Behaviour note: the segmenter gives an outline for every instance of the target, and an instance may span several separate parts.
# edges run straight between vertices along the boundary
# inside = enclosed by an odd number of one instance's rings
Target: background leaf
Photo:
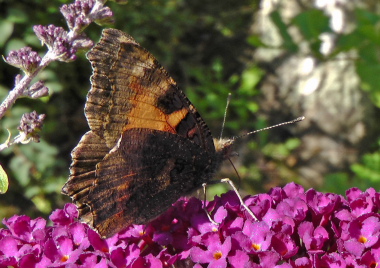
[[[7,192],[9,184],[8,179],[8,177],[4,170],[2,166],[0,164],[0,194],[3,194]]]

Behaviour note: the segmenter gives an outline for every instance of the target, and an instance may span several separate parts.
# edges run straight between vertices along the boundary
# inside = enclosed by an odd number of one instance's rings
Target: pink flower
[[[363,192],[354,188],[347,191],[347,200],[339,195],[320,193],[314,190],[305,191],[301,186],[291,183],[282,188],[276,187],[268,193],[245,198],[246,202],[260,219],[256,222],[241,205],[235,193],[231,191],[206,203],[206,207],[211,213],[210,217],[216,222],[210,222],[203,208],[203,202],[194,198],[189,199],[181,198],[165,213],[145,226],[141,225],[131,225],[121,232],[108,239],[103,239],[85,224],[78,222],[78,213],[74,204],[66,204],[64,208],[55,211],[49,216],[54,226],[46,226],[46,220],[39,218],[33,220],[26,216],[15,216],[3,221],[7,229],[0,229],[0,267],[91,267],[164,267],[193,265],[197,267],[273,267],[370,267],[380,263],[380,215],[376,212],[380,210],[379,194],[372,189]]]

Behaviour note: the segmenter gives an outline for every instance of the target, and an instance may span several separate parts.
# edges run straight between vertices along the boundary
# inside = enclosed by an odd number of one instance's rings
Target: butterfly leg
[[[204,193],[204,197],[203,208],[206,213],[207,216],[211,223],[212,223],[218,226],[219,224],[212,219],[211,216],[207,210],[206,205],[206,191],[207,183],[203,183],[202,185]]]
[[[246,210],[254,219],[254,220],[258,221],[257,217],[254,214],[248,207],[244,202],[241,197],[237,189],[233,183],[231,179],[227,178],[225,178],[221,180],[221,182],[226,183],[228,183],[233,189],[237,195],[241,203],[241,204]]]

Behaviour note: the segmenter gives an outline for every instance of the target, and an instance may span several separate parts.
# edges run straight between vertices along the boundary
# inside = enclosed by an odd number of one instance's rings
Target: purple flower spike
[[[288,184],[283,187],[283,191],[285,192],[287,197],[296,198],[296,197],[304,199],[304,193],[305,191],[302,186],[293,182]]]
[[[46,26],[38,25],[33,27],[34,32],[44,45],[46,44],[53,58],[58,60],[68,62],[76,59],[77,48],[74,47],[68,36],[68,33],[63,28],[52,25]]]
[[[37,36],[42,43],[43,44],[47,45],[49,49],[53,50],[57,38],[61,38],[59,39],[64,40],[67,42],[67,32],[61,27],[59,27],[52,25],[45,26],[41,25],[37,25],[32,28]],[[64,51],[62,49],[61,55]]]
[[[83,28],[84,27],[91,23],[91,21],[87,16],[91,11],[94,5],[95,1],[93,0],[77,0],[73,3],[68,5],[63,5],[60,10],[66,20],[70,30]]]
[[[74,245],[84,250],[88,248],[91,245],[89,239],[87,235],[87,230],[88,230],[87,226],[83,224],[78,222],[75,222],[69,225],[67,235],[72,238]]]
[[[365,214],[372,212],[376,212],[375,205],[373,201],[373,198],[366,193],[363,194],[350,202],[350,207],[352,211],[352,215],[355,217],[358,217]]]
[[[73,244],[71,240],[67,237],[60,237],[56,239],[56,241],[53,239],[48,239],[44,246],[46,250],[44,253],[50,260],[53,263],[60,263],[64,264],[75,263],[78,259],[80,255],[83,251],[79,249],[75,249]]]
[[[338,195],[330,194],[319,193],[313,189],[310,189],[310,190],[306,192],[306,196],[308,204],[312,209],[315,215],[319,218],[324,217],[328,217],[331,213],[333,210],[335,206],[340,200],[339,196]]]
[[[52,213],[49,218],[56,226],[64,226],[73,223],[78,217],[78,212],[75,205],[70,203],[69,203],[65,205],[64,209],[58,209],[52,212]]]
[[[246,221],[244,226],[243,229],[243,233],[249,238],[250,244],[248,247],[249,248],[245,247],[246,251],[252,253],[260,251],[264,251],[268,249],[270,247],[273,234],[268,225],[264,222],[256,222]]]
[[[327,267],[346,268],[347,266],[345,260],[341,255],[335,252],[327,254],[323,256],[322,255],[321,261],[318,261],[317,267]]]
[[[46,116],[45,114],[38,115],[36,111],[34,111],[30,113],[26,113],[22,116],[18,130],[20,131],[21,135],[23,135],[25,142],[29,140],[30,139],[36,142],[39,142],[40,138],[39,133],[43,125],[43,122]]]
[[[109,7],[102,7],[97,13],[92,16],[93,20],[97,22],[98,24],[109,23],[114,23],[113,16],[114,15],[112,11]]]
[[[39,241],[40,239],[44,239],[46,230],[46,220],[39,218],[35,219],[31,219],[27,216],[14,216],[7,220],[3,219],[3,224],[8,227],[11,232],[11,235],[25,241]]]
[[[272,241],[272,245],[274,250],[281,255],[283,259],[288,259],[296,254],[298,250],[298,246],[296,246],[296,241],[293,240],[291,236],[286,235],[282,233],[278,233],[273,236]]]
[[[41,58],[38,54],[38,53],[34,51],[29,47],[25,47],[18,50],[12,50],[6,58],[6,62],[9,64],[21,69],[26,73],[28,74],[34,72],[39,66],[41,62]]]
[[[43,81],[41,80],[35,83],[27,90],[23,93],[27,96],[35,99],[50,95],[49,94],[49,89],[45,86]]]
[[[63,5],[61,11],[64,16],[69,27],[69,31],[65,31],[62,27],[58,27],[53,25],[45,26],[38,25],[33,27],[35,34],[48,48],[48,52],[41,58],[37,52],[33,51],[29,46],[16,51],[11,51],[5,60],[9,64],[21,69],[26,74],[23,76],[17,75],[15,81],[15,85],[1,105],[0,110],[0,117],[4,116],[7,110],[9,110],[18,98],[26,96],[33,98],[38,98],[48,95],[48,90],[40,81],[31,86],[32,80],[45,68],[53,61],[58,61],[69,62],[76,59],[76,54],[79,49],[87,49],[93,46],[93,42],[83,32],[90,23],[95,22],[99,24],[112,21],[113,14],[110,8],[104,6],[106,0],[76,0],[73,4]],[[2,144],[0,150],[7,148],[13,144],[26,142],[23,138],[17,137],[9,140]]]
[[[3,261],[6,260],[6,261],[11,263],[16,261],[16,257],[18,257],[19,253],[19,248],[22,243],[20,240],[14,237],[8,236],[9,237],[5,237],[0,240],[0,252],[2,252],[3,260]]]
[[[376,244],[379,240],[380,232],[380,218],[378,214],[373,213],[366,215],[364,215],[354,220],[349,224],[348,229],[349,237],[354,239],[348,241],[355,241],[355,244],[361,245],[366,248],[369,248]]]
[[[377,267],[380,262],[380,249],[378,248],[366,252],[361,258],[361,262],[362,266],[359,267]],[[360,266],[355,266],[358,267]],[[353,265],[352,267],[354,267]]]
[[[293,198],[287,198],[282,201],[278,204],[276,209],[279,214],[285,216],[292,217],[295,221],[299,222],[305,219],[306,215],[306,213],[309,209],[305,201],[301,200],[304,199],[299,197],[295,197]]]
[[[310,259],[306,257],[303,257],[296,259],[293,261],[291,261],[292,267],[299,268],[311,268],[313,267]]]
[[[289,268],[291,267],[287,265],[289,264],[276,265],[279,261],[281,258],[279,254],[275,252],[271,251],[263,251],[265,252],[261,252],[258,254],[260,267],[289,267]],[[283,266],[284,265],[286,266]]]
[[[206,207],[217,224],[210,222],[203,208],[203,202],[194,198],[189,199],[181,198],[164,214],[146,225],[131,225],[121,232],[107,239],[102,238],[85,224],[78,221],[78,213],[74,204],[66,204],[64,209],[54,211],[50,216],[53,226],[46,226],[46,221],[42,219],[33,220],[26,216],[15,216],[3,221],[7,229],[0,229],[0,267],[94,267],[98,268],[115,267],[265,267],[285,268],[338,267],[376,267],[380,262],[380,223],[378,194],[372,188],[364,192],[354,189],[348,191],[348,200],[339,195],[321,193],[314,190],[305,191],[300,185],[290,184],[282,188],[276,187],[268,193],[245,198],[250,208],[258,212],[260,221],[253,220],[241,205],[232,191],[207,203]]]
[[[329,238],[329,236],[326,230],[322,226],[318,226],[315,230],[312,222],[302,222],[299,227],[299,228],[298,232],[307,250],[314,253],[323,252],[322,249],[324,245],[324,244]]]
[[[90,0],[76,0],[73,4],[63,5],[60,10],[66,20],[70,30],[76,32],[86,27],[93,21],[95,21],[100,24],[106,22],[112,22],[113,13],[109,7],[103,7],[100,1]]]
[[[130,267],[133,268],[147,267],[148,268],[162,268],[163,266],[163,265],[161,261],[151,254],[148,255],[144,257],[138,257],[133,263]]]
[[[112,251],[110,257],[111,260],[113,264],[117,267],[126,267],[132,263],[139,257],[141,252],[137,244],[130,244],[125,248],[119,247]]]
[[[226,259],[231,249],[231,238],[227,237],[223,244],[221,241],[218,233],[207,233],[202,239],[201,245],[192,248],[190,253],[192,260],[198,263],[209,263],[208,267],[227,267],[227,263]],[[201,246],[207,247],[205,251],[201,247]]]

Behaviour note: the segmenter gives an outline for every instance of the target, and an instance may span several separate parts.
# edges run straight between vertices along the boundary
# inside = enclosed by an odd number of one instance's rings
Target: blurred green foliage
[[[216,137],[219,137],[228,93],[232,92],[232,101],[228,112],[224,137],[236,135],[267,126],[266,120],[256,115],[258,110],[259,84],[265,72],[253,63],[249,52],[258,46],[271,47],[251,32],[252,19],[259,7],[259,0],[214,0],[210,1],[192,0],[131,0],[125,5],[108,2],[115,14],[116,24],[112,26],[128,33],[156,56],[159,61],[170,73],[198,109]],[[51,90],[50,97],[38,100],[20,99],[1,121],[0,142],[6,141],[8,128],[14,136],[22,113],[34,110],[48,115],[43,129],[41,143],[14,146],[2,152],[0,161],[10,178],[9,192],[0,199],[0,218],[15,214],[44,215],[70,200],[59,193],[68,175],[71,151],[88,128],[83,111],[86,94],[89,88],[90,67],[82,52],[74,63],[54,63],[43,71],[39,79],[44,79]],[[370,11],[357,8],[355,15],[356,27],[353,32],[339,36],[336,50],[330,58],[324,59],[319,51],[320,42],[318,37],[321,33],[330,31],[327,17],[320,10],[310,9],[302,12],[287,25],[277,10],[271,14],[271,19],[277,27],[283,40],[282,48],[292,54],[298,52],[298,46],[289,33],[289,27],[297,26],[315,55],[323,60],[332,60],[334,56],[343,51],[356,50],[358,57],[354,61],[363,86],[376,106],[380,107],[379,44],[379,16]],[[65,27],[63,18],[58,11],[60,6],[71,1],[58,0],[0,1],[0,53],[5,56],[10,51],[27,45],[44,54],[45,48],[41,47],[32,30],[32,25],[49,24]],[[267,131],[245,141],[247,149],[253,150],[239,167],[239,173],[244,179],[244,188],[251,192],[265,189],[257,159],[266,159],[284,180],[281,184],[298,180],[290,165],[292,152],[298,148],[299,141],[286,132],[282,131],[274,140]],[[354,175],[346,173],[328,175],[334,178],[334,185],[329,185],[329,176],[323,189],[339,193],[344,182],[348,186],[353,177],[362,181],[361,187],[365,188],[379,181],[379,152],[378,148],[367,154],[360,163],[351,167]],[[13,86],[16,69],[2,62],[0,66],[0,96],[2,100]],[[101,27],[92,24],[86,32],[95,42],[99,39]],[[223,189],[224,185],[216,185],[216,190],[210,190],[212,194]],[[343,184],[336,186],[339,179]]]
[[[325,61],[334,60],[337,55],[342,52],[353,52],[352,54],[357,56],[351,59],[354,63],[356,67],[356,71],[360,79],[360,87],[365,90],[375,106],[380,108],[380,34],[379,30],[380,24],[380,15],[371,10],[366,9],[362,7],[357,7],[352,15],[350,23],[354,25],[354,29],[347,33],[338,34],[335,46],[335,50],[326,58],[320,53],[321,43],[318,37],[323,33],[328,33],[332,31],[329,26],[329,22],[328,18],[322,11],[314,9],[307,10],[301,13],[292,19],[290,24],[285,24],[277,11],[273,12],[271,15],[272,20],[283,38],[283,48],[292,53],[298,51],[298,47],[292,39],[288,31],[291,26],[296,26],[309,46],[315,57]],[[344,194],[343,189],[347,189],[350,187],[358,187],[363,190],[369,187],[373,187],[379,190],[379,183],[380,179],[379,175],[380,163],[379,159],[380,151],[379,146],[373,145],[370,152],[364,155],[360,162],[351,166],[351,171],[328,174],[325,179],[321,190],[331,192]]]
[[[373,102],[376,106],[380,108],[380,76],[378,75],[380,71],[380,34],[379,30],[380,24],[380,15],[375,13],[371,10],[368,10],[357,7],[352,17],[355,27],[350,33],[343,33],[338,36],[334,52],[328,58],[322,60],[333,60],[335,56],[342,52],[352,51],[356,53],[357,57],[352,59],[355,64],[357,73],[361,80],[361,88],[367,91]],[[308,10],[301,13],[292,20],[292,25],[297,27],[308,42],[315,56],[322,57],[319,51],[321,43],[318,37],[323,33],[327,33],[331,32],[328,19],[320,10]],[[279,30],[286,33],[281,34],[286,35],[288,28],[280,27]]]
[[[371,153],[365,154],[362,158],[361,162],[356,164],[353,164],[351,167],[352,171],[355,173],[356,177],[355,176],[356,181],[365,187],[369,187],[367,186],[370,185],[376,189],[380,189],[380,150],[377,151],[373,153]]]
[[[380,189],[380,146],[375,152],[364,154],[362,158],[358,163],[351,165],[351,171],[355,174],[351,177],[349,173],[344,173],[342,172],[330,174],[326,178],[324,188],[324,190],[340,194],[344,194],[346,190],[352,187],[356,187],[364,190],[370,187],[374,188],[376,190]],[[346,186],[343,189],[342,185]]]

